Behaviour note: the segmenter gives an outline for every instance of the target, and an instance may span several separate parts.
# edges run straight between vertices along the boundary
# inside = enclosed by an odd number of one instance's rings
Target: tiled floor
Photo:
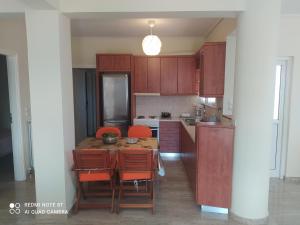
[[[34,201],[34,186],[33,182],[12,182],[14,181],[5,182],[1,181],[0,186],[0,225],[4,224],[8,225],[13,224],[23,225],[36,224],[54,224],[95,225],[93,224],[108,225],[118,224],[127,225],[161,225],[165,224],[172,225],[180,225],[185,224],[198,225],[237,225],[239,224],[226,216],[218,214],[208,213],[201,213],[198,206],[194,204],[193,196],[189,187],[182,163],[178,160],[165,160],[166,176],[161,178],[157,187],[156,215],[152,215],[150,210],[136,210],[132,209],[122,210],[119,215],[110,213],[109,210],[81,210],[77,215],[72,215],[67,219],[55,217],[48,217],[42,216],[38,217],[32,216],[13,216],[8,213],[8,203],[14,201]],[[268,225],[300,225],[300,182],[287,181],[285,182],[272,178],[270,192],[270,217]]]

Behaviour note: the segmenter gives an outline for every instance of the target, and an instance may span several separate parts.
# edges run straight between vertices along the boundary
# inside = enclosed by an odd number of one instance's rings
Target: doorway
[[[270,165],[271,177],[283,178],[285,174],[285,160],[287,152],[287,147],[286,143],[287,137],[288,119],[289,99],[289,81],[288,72],[290,65],[291,60],[287,59],[279,59],[276,64],[275,77],[274,100],[273,118],[272,129],[272,143],[271,152]]]
[[[11,115],[10,108],[9,91],[8,76],[7,61],[7,57],[0,54],[0,173],[1,181],[9,181],[14,179],[14,175],[13,152],[12,141],[11,122]]]
[[[74,68],[73,71],[73,81],[74,103],[74,109],[75,131],[75,140],[77,144],[85,138],[91,136],[95,136],[96,130],[96,69],[92,69]]]

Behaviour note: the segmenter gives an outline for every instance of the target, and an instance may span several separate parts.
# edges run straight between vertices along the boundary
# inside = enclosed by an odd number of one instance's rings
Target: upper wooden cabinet
[[[131,55],[125,54],[97,54],[96,58],[97,62],[97,70],[101,72],[130,72],[131,70]]]
[[[193,95],[197,91],[195,87],[196,79],[196,61],[194,56],[185,56],[183,57],[178,57],[178,94],[186,95],[189,94]]]
[[[151,93],[160,93],[160,88],[161,68],[161,62],[160,57],[148,57],[148,68],[147,87],[147,91]]]
[[[158,57],[153,57],[138,56],[134,57],[134,75],[135,79],[134,84],[135,85],[134,92],[137,93],[160,93],[160,58]]]
[[[134,57],[134,87],[135,85],[134,92],[137,93],[147,93],[147,86],[148,68],[148,61],[147,57],[141,56],[138,56]]]
[[[163,95],[177,95],[178,75],[178,70],[177,66],[178,62],[178,58],[176,57],[171,57],[173,56],[169,57],[161,57],[161,84],[160,93]]]
[[[205,97],[222,97],[224,94],[224,88],[225,66],[225,62],[226,44],[223,42],[208,42],[203,45],[199,52],[197,56],[200,73],[200,82],[199,95]]]

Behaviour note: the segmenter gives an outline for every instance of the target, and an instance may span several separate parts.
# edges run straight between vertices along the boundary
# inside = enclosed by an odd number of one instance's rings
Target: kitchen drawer
[[[170,128],[180,128],[180,122],[178,121],[160,121],[160,128],[164,128],[162,129],[167,128],[167,129]]]

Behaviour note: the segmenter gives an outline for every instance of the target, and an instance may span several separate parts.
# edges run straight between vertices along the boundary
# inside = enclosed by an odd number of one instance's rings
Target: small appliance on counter
[[[171,117],[171,113],[169,112],[161,112],[161,118],[164,119],[170,119]]]
[[[205,107],[204,109],[203,105],[199,104],[201,105],[196,105],[195,108],[195,122],[200,122],[204,117],[205,111]]]

